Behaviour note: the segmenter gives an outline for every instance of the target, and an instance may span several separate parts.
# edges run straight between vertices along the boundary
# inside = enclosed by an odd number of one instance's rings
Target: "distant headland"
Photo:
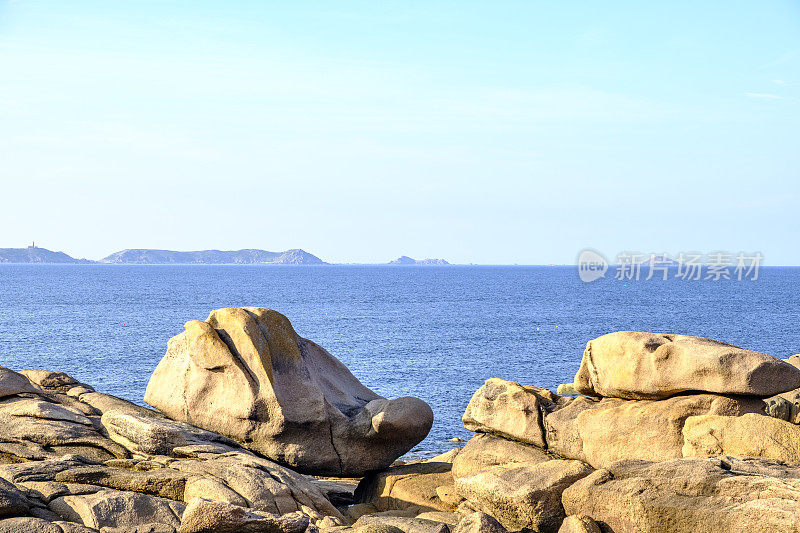
[[[100,260],[78,259],[60,251],[53,251],[39,247],[34,243],[26,248],[0,248],[0,263],[31,264],[128,264],[147,265],[190,264],[221,265],[226,264],[259,265],[327,265],[331,264],[310,253],[300,249],[293,249],[277,252],[258,249],[179,251],[156,249],[126,249],[115,252]],[[405,255],[386,264],[393,265],[415,265],[438,266],[451,264],[443,259],[431,259],[415,260]]]
[[[0,248],[0,263],[31,263],[66,264],[93,263],[94,261],[83,259],[76,259],[63,252],[56,252],[39,247],[34,243],[26,248]]]

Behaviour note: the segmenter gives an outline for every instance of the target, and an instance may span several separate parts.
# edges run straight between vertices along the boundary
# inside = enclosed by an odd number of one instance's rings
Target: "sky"
[[[40,246],[95,260],[122,248],[307,250],[330,262],[384,262],[401,255],[444,258],[457,263],[506,264],[573,264],[580,250],[589,246],[611,257],[621,252],[759,251],[768,265],[800,265],[800,1],[495,1],[169,1],[116,2],[0,0],[0,247]]]

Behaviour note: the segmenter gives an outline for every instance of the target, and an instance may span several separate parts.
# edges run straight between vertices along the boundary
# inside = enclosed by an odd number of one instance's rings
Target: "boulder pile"
[[[589,342],[574,381],[559,388],[562,393],[491,377],[475,392],[464,413],[463,424],[475,434],[466,445],[424,462],[392,462],[424,437],[433,421],[429,406],[412,397],[386,401],[365,387],[338,361],[314,343],[298,336],[284,316],[262,308],[215,310],[206,322],[188,322],[185,332],[173,338],[147,389],[146,399],[158,412],[97,391],[61,372],[0,370],[0,532],[91,533],[500,533],[522,531],[553,533],[800,532],[800,356],[784,360],[704,338],[636,332],[614,332]],[[350,479],[321,477],[351,475]]]
[[[569,396],[497,378],[488,379],[474,394],[463,416],[464,427],[476,433],[463,449],[456,450],[432,474],[432,465],[406,465],[366,477],[356,494],[363,502],[347,511],[356,514],[404,510],[430,515],[431,510],[450,512],[459,529],[552,532],[674,533],[775,531],[800,533],[800,427],[796,424],[800,407],[800,370],[794,366],[796,356],[786,361],[705,338],[635,332],[617,332],[589,341],[573,383],[558,388],[572,392]],[[475,526],[480,520],[466,517],[478,512],[494,520],[491,526]]]

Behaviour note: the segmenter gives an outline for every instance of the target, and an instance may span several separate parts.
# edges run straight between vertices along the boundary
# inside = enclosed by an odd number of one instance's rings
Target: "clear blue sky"
[[[581,247],[591,246],[604,252],[762,251],[766,264],[800,264],[800,3],[795,1],[545,2],[393,1],[335,2],[156,1],[114,2],[0,0],[0,183],[2,190],[0,246],[25,246],[29,242],[95,259],[121,248],[303,248],[329,261],[379,262],[403,254],[479,263],[572,263]]]

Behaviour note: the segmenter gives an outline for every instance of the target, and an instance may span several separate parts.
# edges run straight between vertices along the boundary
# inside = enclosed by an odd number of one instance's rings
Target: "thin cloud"
[[[771,82],[777,85],[784,86],[788,85],[789,84],[785,81],[780,79],[775,79]]]
[[[782,97],[777,95],[767,93],[763,93],[745,92],[745,96],[752,98],[765,99],[782,99]]]
[[[763,66],[770,67],[780,65],[792,60],[800,54],[800,50],[793,50],[788,52],[787,52],[776,58],[768,62]]]

